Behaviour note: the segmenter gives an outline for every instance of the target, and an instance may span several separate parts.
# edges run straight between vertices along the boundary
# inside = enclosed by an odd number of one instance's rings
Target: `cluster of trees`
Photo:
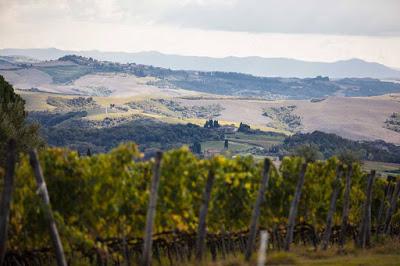
[[[214,120],[210,119],[211,120],[206,121],[204,125],[204,128],[219,128],[220,126],[218,120]]]
[[[61,110],[59,111],[68,110],[86,110],[90,109],[99,108],[100,107],[92,97],[78,97],[70,99],[68,99],[60,97],[56,97],[52,96],[54,97],[48,97],[46,101],[46,103],[57,108],[56,111]]]
[[[250,125],[246,124],[241,122],[238,129],[238,132],[248,133],[252,130],[251,129]]]
[[[48,144],[52,146],[59,146],[68,147],[80,151],[83,155],[89,147],[95,153],[102,152],[106,152],[116,147],[121,143],[131,141],[137,143],[142,151],[152,148],[158,148],[164,150],[196,142],[201,142],[209,140],[224,140],[224,133],[208,129],[192,124],[171,124],[158,121],[154,119],[140,118],[122,123],[118,125],[111,127],[96,128],[86,124],[80,118],[85,115],[85,112],[72,112],[64,114],[56,114],[41,112],[39,113],[33,113],[31,117],[31,121],[37,121],[42,125],[41,130],[41,134]]]
[[[301,123],[301,117],[297,115],[295,115],[293,111],[297,108],[295,105],[288,105],[290,106],[273,107],[267,108],[263,110],[263,115],[268,117],[271,118],[272,122],[268,123],[268,127],[269,126],[280,129],[284,129],[293,132],[298,132],[301,128],[302,124]]]
[[[356,153],[361,160],[369,160],[385,162],[400,163],[400,147],[380,140],[374,141],[355,141],[343,138],[335,134],[331,134],[318,131],[313,131],[315,132],[305,134],[299,133],[286,138],[283,144],[276,146],[271,149],[271,152],[276,153],[282,156],[289,154],[295,150],[298,147],[302,145],[314,145],[324,156],[325,159],[341,152],[344,148],[349,149]]]
[[[30,112],[27,118],[27,121],[33,123],[37,123],[43,128],[47,128],[59,125],[62,123],[71,121],[71,119],[77,119],[82,118],[87,116],[87,112],[85,111],[77,111],[62,113],[54,113],[47,111],[39,111],[37,112]],[[70,125],[70,123],[67,124]]]
[[[195,154],[201,154],[202,152],[201,143],[199,142],[195,142],[190,146],[190,150]]]
[[[390,116],[385,122],[385,127],[389,129],[398,132],[400,132],[400,114],[399,112],[395,112],[390,115]]]

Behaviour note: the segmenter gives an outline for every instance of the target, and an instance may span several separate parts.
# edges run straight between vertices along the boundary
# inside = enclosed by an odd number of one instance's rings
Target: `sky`
[[[153,50],[171,54],[192,55],[218,57],[237,56],[285,57],[313,61],[334,61],[355,58],[382,63],[400,69],[400,0],[163,0],[0,0],[0,48],[44,48],[53,47],[61,49],[76,50],[124,51],[128,52],[149,51]]]

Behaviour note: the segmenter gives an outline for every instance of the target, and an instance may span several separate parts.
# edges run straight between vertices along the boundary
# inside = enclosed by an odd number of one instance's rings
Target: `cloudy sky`
[[[156,50],[167,53],[190,55],[204,55],[217,57],[230,56],[244,56],[287,57],[312,61],[332,61],[357,57],[365,60],[379,62],[391,66],[400,68],[400,0],[234,0],[48,0],[0,0],[0,48],[39,48],[54,47],[62,49],[81,50],[126,51],[130,52]]]

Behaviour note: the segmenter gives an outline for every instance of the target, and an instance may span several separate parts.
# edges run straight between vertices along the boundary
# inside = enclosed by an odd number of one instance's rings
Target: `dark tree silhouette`
[[[7,144],[10,139],[16,139],[16,148],[17,154],[20,152],[26,152],[31,149],[40,146],[42,142],[38,135],[38,125],[28,124],[26,121],[27,114],[24,109],[25,105],[25,101],[18,95],[14,91],[13,87],[0,75],[0,166],[4,166],[5,162],[6,148]]]

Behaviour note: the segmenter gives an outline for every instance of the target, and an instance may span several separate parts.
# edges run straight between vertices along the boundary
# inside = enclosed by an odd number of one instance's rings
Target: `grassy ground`
[[[237,133],[227,135],[227,139],[228,139],[235,142],[247,144],[252,146],[256,146],[261,147],[267,149],[275,145],[279,144],[284,140],[284,136],[283,135],[279,136],[273,136],[265,135],[253,134],[255,135],[241,133],[239,132],[235,132]]]
[[[298,265],[337,265],[352,265],[356,266],[363,265],[369,265],[373,266],[378,265],[400,265],[400,255],[372,255],[366,254],[363,256],[341,256],[325,259],[311,260],[307,260],[299,261]]]
[[[274,136],[259,134],[245,134],[240,132],[236,132],[231,134],[227,134],[226,137],[229,141],[228,152],[238,155],[238,154],[243,155],[250,154],[249,150],[253,148],[262,148],[267,149],[282,142],[285,136]],[[207,141],[201,143],[203,152],[209,150],[221,152],[225,152],[224,147],[224,141],[222,140],[220,141]]]
[[[330,257],[324,258],[317,258],[315,259],[305,258],[296,254],[278,253],[273,253],[267,258],[266,265],[287,265],[310,266],[323,266],[327,265],[332,266],[340,266],[344,265],[355,266],[398,266],[400,263],[400,255],[394,255],[372,254],[366,252],[365,254],[353,255],[338,255]],[[248,263],[243,262],[243,259],[236,258],[232,258],[224,261],[219,261],[214,263],[210,263],[200,264],[206,266],[251,266],[258,265],[254,259],[252,262]],[[187,265],[197,265],[195,264],[184,264]]]
[[[346,252],[339,254],[337,248],[332,248],[326,251],[316,251],[302,247],[294,247],[291,252],[283,252],[273,251],[267,253],[267,258],[266,265],[287,265],[312,266],[316,265],[320,266],[324,265],[337,266],[345,265],[356,266],[370,266],[385,265],[389,266],[400,265],[400,244],[398,240],[366,250],[358,250],[351,247],[346,248]],[[242,255],[234,257],[230,257],[225,260],[214,262],[206,262],[201,265],[208,266],[250,266],[257,265],[256,260],[256,254],[254,254],[253,259],[250,263],[245,263]],[[186,264],[184,265],[198,265],[196,264]]]
[[[344,265],[355,266],[391,266],[400,265],[400,239],[392,239],[380,244],[375,244],[375,246],[369,249],[362,250],[354,248],[352,243],[346,246],[343,252],[338,252],[338,247],[333,247],[325,251],[315,251],[312,247],[296,246],[292,246],[291,252],[271,251],[267,251],[266,258],[266,265],[285,265],[308,266],[340,266]],[[257,266],[257,253],[254,253],[250,262],[245,262],[243,254],[237,254],[235,255],[229,255],[224,259],[219,258],[216,262],[211,262],[209,255],[200,263],[193,261],[174,261],[172,265],[179,266]],[[152,265],[156,266],[167,265],[171,265],[167,257],[163,257],[160,264],[157,260],[153,260]],[[88,261],[77,260],[70,265],[94,265]]]

